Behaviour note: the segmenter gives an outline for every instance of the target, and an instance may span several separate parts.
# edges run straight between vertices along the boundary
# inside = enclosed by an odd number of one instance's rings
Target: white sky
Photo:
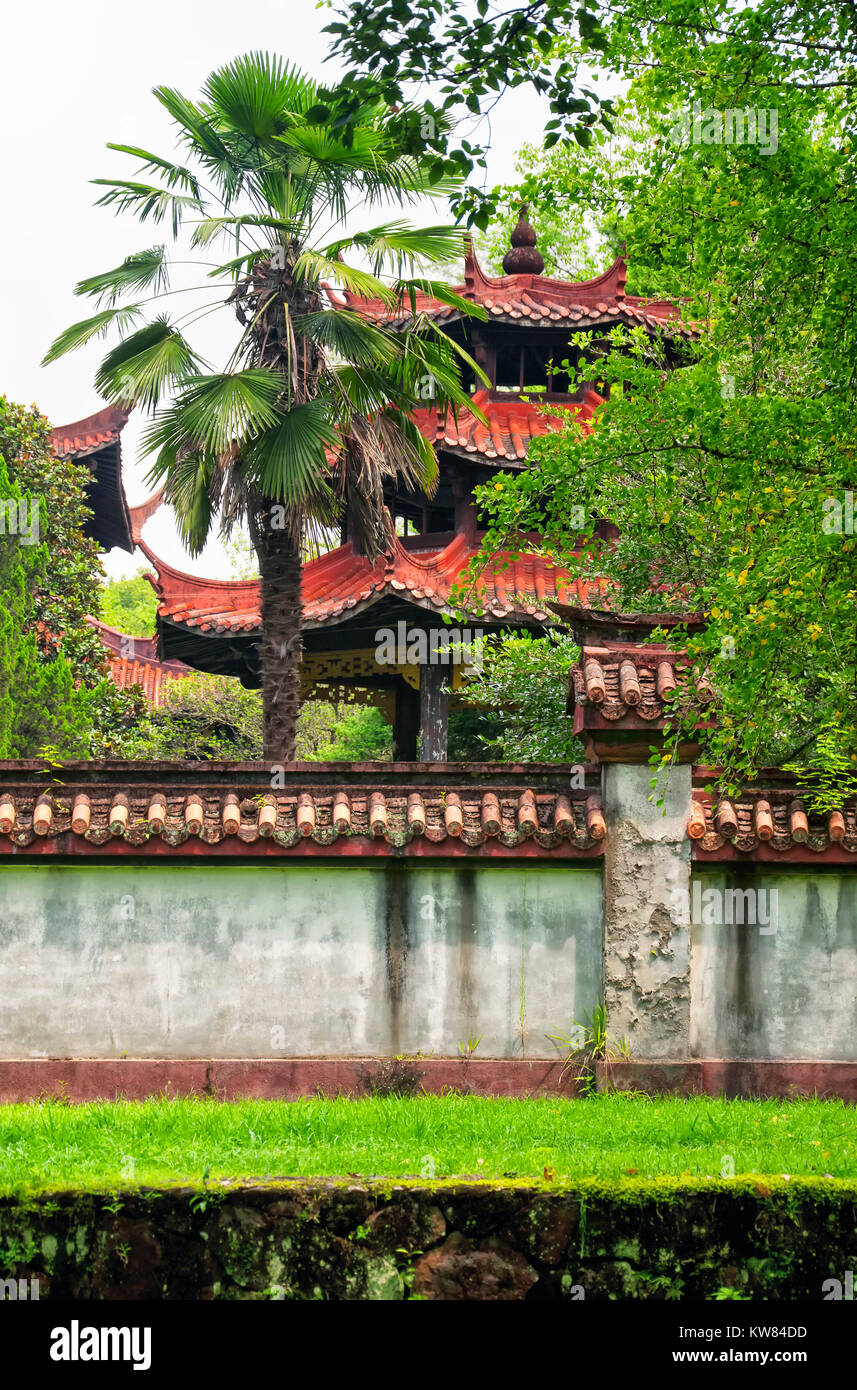
[[[110,210],[93,206],[99,191],[88,182],[95,177],[133,177],[138,166],[130,158],[105,149],[106,141],[130,144],[170,156],[175,152],[170,118],[150,92],[155,85],[172,85],[194,98],[209,71],[249,50],[276,51],[322,80],[330,80],[336,69],[323,62],[328,43],[320,32],[331,12],[308,0],[151,0],[143,7],[120,0],[33,0],[6,9],[3,22],[5,61],[0,91],[0,128],[4,133],[3,201],[0,235],[0,391],[15,401],[35,404],[57,425],[84,417],[105,405],[92,385],[95,369],[107,346],[101,339],[43,369],[39,364],[50,342],[62,329],[93,312],[91,301],[74,297],[73,286],[82,278],[117,265],[128,254],[169,239],[167,229],[114,216]],[[531,92],[519,89],[494,112],[489,182],[512,181],[514,154],[523,140],[536,138],[543,125],[541,105]],[[227,573],[222,550],[215,540],[196,561],[181,548],[169,510],[164,508],[146,527],[146,541],[167,561],[189,571],[220,578]],[[140,422],[133,416],[123,435],[124,484],[131,505],[151,494],[138,453]],[[230,339],[228,326],[215,329],[207,319],[190,335],[194,346],[219,367]],[[146,560],[114,550],[104,562],[110,576],[133,573]]]

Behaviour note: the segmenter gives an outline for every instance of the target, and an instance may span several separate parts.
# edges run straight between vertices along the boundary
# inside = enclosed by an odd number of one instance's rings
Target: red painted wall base
[[[200,1059],[0,1059],[0,1103],[18,1103],[59,1096],[75,1103],[99,1099],[144,1099],[150,1096],[208,1095],[225,1100],[247,1097],[289,1100],[318,1094],[359,1096],[391,1090],[440,1093],[449,1088],[476,1095],[516,1097],[579,1094],[571,1069],[548,1060],[474,1058],[470,1060],[431,1057],[399,1059],[352,1058]],[[625,1061],[598,1067],[599,1089],[639,1090],[648,1094],[658,1093],[785,1097],[801,1095],[837,1096],[857,1104],[857,1062],[726,1060]]]
[[[835,1097],[857,1103],[857,1062],[829,1061],[729,1060],[708,1059],[654,1062],[628,1061],[598,1065],[598,1087],[602,1092],[613,1088],[626,1091],[637,1090],[650,1094],[662,1093],[722,1095],[728,1097],[765,1097],[786,1098],[808,1095]]]
[[[466,1093],[492,1096],[575,1095],[577,1090],[572,1074],[557,1060],[416,1058],[138,1059],[0,1059],[0,1103],[25,1102],[56,1095],[75,1102],[124,1097],[138,1101],[151,1096],[210,1095],[227,1101],[243,1097],[290,1100],[318,1094],[360,1096],[394,1089],[408,1093],[422,1089],[439,1094],[450,1087]]]

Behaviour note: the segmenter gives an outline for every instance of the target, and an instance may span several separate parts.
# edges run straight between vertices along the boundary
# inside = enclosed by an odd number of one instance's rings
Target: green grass
[[[116,1188],[224,1179],[357,1174],[361,1177],[543,1177],[547,1167],[558,1180],[626,1181],[629,1169],[640,1182],[655,1177],[711,1179],[734,1176],[824,1177],[857,1180],[857,1110],[836,1100],[740,1101],[612,1095],[580,1100],[498,1100],[452,1096],[353,1100],[245,1101],[231,1103],[190,1099],[69,1105],[57,1102],[0,1107],[0,1193],[75,1187]]]

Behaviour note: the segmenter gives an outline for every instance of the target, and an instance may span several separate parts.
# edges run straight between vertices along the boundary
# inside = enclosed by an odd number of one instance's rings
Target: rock
[[[501,1240],[491,1237],[476,1242],[455,1231],[440,1247],[419,1258],[414,1267],[413,1293],[427,1300],[448,1301],[476,1300],[480,1301],[523,1300],[538,1279],[538,1275],[521,1254]]]

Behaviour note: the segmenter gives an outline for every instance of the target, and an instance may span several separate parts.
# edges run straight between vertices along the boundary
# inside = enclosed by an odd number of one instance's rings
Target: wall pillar
[[[446,666],[427,663],[420,668],[420,720],[421,738],[420,757],[423,762],[445,762],[447,757],[448,718],[449,694],[447,684],[448,674]]]
[[[672,768],[663,806],[658,808],[650,798],[651,768],[645,764],[616,763],[603,765],[603,801],[608,828],[604,859],[604,993],[608,1032],[614,1040],[624,1035],[631,1043],[630,1059],[683,1058],[690,1056],[690,928],[677,911],[690,887],[691,847],[685,829],[691,799],[691,766],[682,763]]]

